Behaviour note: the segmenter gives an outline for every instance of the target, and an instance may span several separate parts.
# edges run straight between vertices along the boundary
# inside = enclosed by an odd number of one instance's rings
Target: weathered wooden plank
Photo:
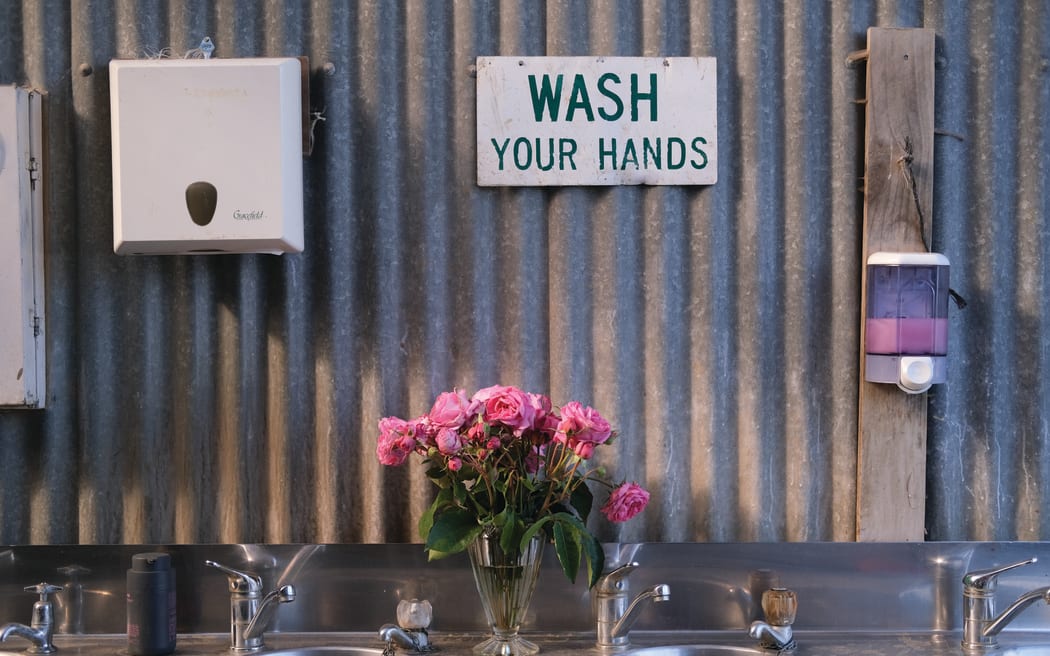
[[[868,50],[866,92],[865,187],[862,260],[877,251],[918,252],[927,251],[932,223],[935,34],[932,30],[871,28],[868,32]],[[862,273],[861,368],[859,403],[857,540],[922,541],[925,527],[926,394],[908,395],[892,385],[869,383],[864,380],[863,336],[866,300],[866,277]]]

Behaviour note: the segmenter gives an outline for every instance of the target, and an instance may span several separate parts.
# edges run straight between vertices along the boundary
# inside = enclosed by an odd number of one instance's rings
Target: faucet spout
[[[631,602],[622,616],[613,626],[610,631],[610,637],[614,640],[627,636],[636,621],[644,602],[649,599],[655,603],[670,600],[670,587],[665,584],[659,584],[639,593]]]
[[[379,635],[380,639],[388,645],[392,644],[404,650],[419,653],[425,653],[435,649],[430,643],[426,629],[406,629],[393,624],[385,624],[380,628]]]
[[[750,637],[758,640],[763,648],[776,650],[782,652],[794,650],[796,644],[793,638],[792,625],[775,626],[763,621],[756,620],[750,625],[749,632]]]
[[[50,642],[50,627],[33,628],[29,626],[19,623],[9,623],[0,628],[0,642],[6,641],[12,635],[23,638],[31,642],[32,646],[26,651],[29,653],[50,653],[57,650]]]
[[[998,635],[1002,629],[1015,619],[1017,615],[1029,606],[1039,600],[1042,600],[1050,605],[1050,587],[1031,590],[1020,597],[997,617],[987,624],[981,633],[986,637],[990,637]]]
[[[243,635],[244,641],[250,641],[261,637],[271,626],[279,604],[295,601],[296,593],[295,588],[291,585],[285,585],[280,588],[269,593],[262,600],[255,614],[248,623]]]

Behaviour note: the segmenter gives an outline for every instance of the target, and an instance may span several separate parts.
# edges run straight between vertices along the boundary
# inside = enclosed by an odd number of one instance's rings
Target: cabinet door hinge
[[[36,184],[39,178],[39,163],[36,157],[31,156],[28,160],[27,165],[27,169],[29,172],[31,190],[36,190]]]

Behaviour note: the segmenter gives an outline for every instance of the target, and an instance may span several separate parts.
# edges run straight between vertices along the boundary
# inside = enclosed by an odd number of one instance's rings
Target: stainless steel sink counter
[[[608,563],[639,563],[629,582],[630,594],[665,583],[671,589],[668,600],[641,610],[630,634],[628,651],[604,652],[596,648],[596,617],[591,593],[583,583],[566,581],[550,549],[522,631],[549,655],[574,653],[628,653],[637,656],[708,656],[759,653],[747,627],[762,618],[761,593],[771,586],[785,586],[797,593],[797,617],[793,625],[797,656],[916,655],[963,654],[963,574],[1038,557],[1037,562],[1003,572],[993,595],[1000,612],[1025,593],[1050,586],[1050,542],[1012,543],[883,543],[605,544]],[[427,598],[434,607],[430,638],[443,654],[469,654],[472,646],[482,640],[487,628],[465,555],[428,563],[421,545],[200,545],[24,546],[0,547],[0,623],[27,622],[36,596],[23,590],[44,581],[64,588],[54,596],[54,643],[63,655],[80,656],[126,655],[126,573],[134,553],[158,551],[169,553],[176,572],[178,655],[213,656],[229,654],[231,605],[227,576],[204,563],[209,559],[258,574],[266,591],[294,583],[295,599],[278,607],[265,637],[266,653],[299,650],[274,656],[355,656],[345,651],[301,652],[304,647],[356,647],[358,655],[380,652],[379,627],[395,621],[398,601]],[[1050,605],[1036,601],[1019,613],[1000,634],[996,656],[1050,656]],[[23,653],[29,642],[13,636],[0,646],[0,652]],[[672,644],[679,648],[641,651]]]
[[[775,656],[776,652],[761,649],[740,632],[641,632],[626,651],[610,652],[595,648],[593,635],[528,633],[527,637],[541,646],[541,653],[550,656],[567,656],[571,654],[645,656]],[[959,632],[903,633],[882,632],[876,633],[799,632],[795,656],[959,656],[963,654]],[[288,633],[272,634],[260,656],[361,656],[382,654],[383,646],[375,633]],[[125,636],[118,634],[105,635],[55,636],[60,656],[127,656]],[[234,656],[228,647],[228,634],[179,635],[176,656]],[[1044,632],[1014,632],[995,654],[999,656],[1044,656],[1050,653],[1050,644]],[[431,636],[440,656],[471,656],[471,647],[485,638],[483,633],[458,633],[444,634],[436,632]],[[21,649],[0,652],[0,656],[24,656]]]

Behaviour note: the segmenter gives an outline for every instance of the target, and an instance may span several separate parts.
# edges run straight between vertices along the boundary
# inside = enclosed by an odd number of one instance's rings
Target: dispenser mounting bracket
[[[875,251],[925,252],[932,231],[935,53],[935,31],[927,29],[869,28],[868,34],[865,117],[865,170],[862,263]],[[866,267],[861,266],[861,324],[858,419],[857,535],[859,541],[922,541],[925,536],[926,453],[926,394],[906,395],[895,387],[864,381],[864,320],[866,313]]]

